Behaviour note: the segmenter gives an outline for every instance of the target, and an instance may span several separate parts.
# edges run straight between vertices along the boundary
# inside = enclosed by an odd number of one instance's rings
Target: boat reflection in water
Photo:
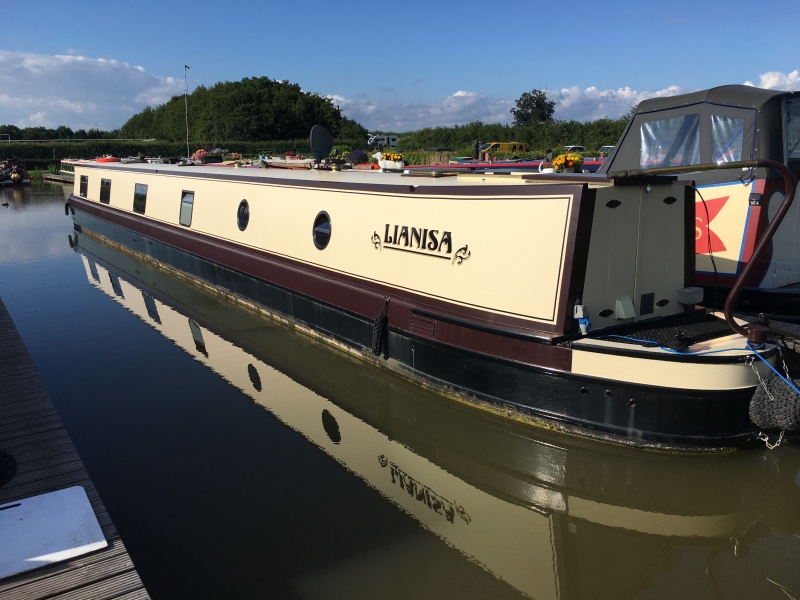
[[[605,597],[621,597],[659,584],[673,590],[687,574],[676,558],[683,549],[698,549],[707,578],[702,596],[718,594],[714,563],[722,554],[741,556],[752,542],[774,535],[790,540],[800,525],[795,478],[800,462],[796,446],[766,455],[758,450],[719,456],[676,456],[628,450],[537,429],[447,399],[294,332],[283,325],[239,309],[82,235],[74,244],[82,256],[89,282],[246,394],[460,552],[524,594],[538,599],[594,597],[602,589]],[[767,583],[743,578],[736,588],[762,590]],[[783,559],[794,563],[800,543],[796,543],[794,554]]]

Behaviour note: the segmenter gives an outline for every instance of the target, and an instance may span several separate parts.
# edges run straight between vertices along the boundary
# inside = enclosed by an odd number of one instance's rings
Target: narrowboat
[[[682,95],[646,100],[641,103],[614,150],[598,172],[605,173],[624,170],[666,167],[684,167],[680,176],[694,181],[697,186],[695,220],[696,283],[705,289],[704,305],[720,307],[743,267],[751,258],[756,245],[783,201],[782,179],[774,170],[753,168],[695,171],[692,165],[768,159],[782,163],[796,176],[800,173],[800,92],[766,90],[744,85],[728,85]],[[747,281],[736,305],[741,311],[754,313],[765,312],[797,318],[800,314],[800,206],[795,202]]]
[[[666,577],[672,589],[685,574],[685,569],[675,569],[670,550],[691,549],[710,565],[720,553],[764,552],[761,540],[768,535],[791,535],[800,525],[800,512],[793,510],[796,488],[790,475],[800,469],[800,452],[775,452],[767,462],[759,452],[716,456],[668,456],[631,450],[534,429],[426,391],[389,372],[363,368],[362,362],[235,306],[81,233],[74,240],[90,284],[305,438],[467,558],[515,590],[531,598],[581,598],[599,590],[623,598]],[[599,547],[606,558],[587,564],[586,552],[596,555]],[[352,562],[348,568],[335,581],[353,580]],[[506,597],[501,583],[487,597]],[[713,568],[706,569],[709,586],[715,586]],[[373,576],[376,563],[371,560],[368,567]],[[394,573],[395,560],[385,566]],[[349,595],[364,596],[363,588]]]
[[[24,164],[16,159],[9,159],[0,162],[0,187],[6,187],[11,188],[16,187],[29,186],[31,182]]]
[[[618,173],[607,179],[593,175],[459,174],[430,173],[425,176],[318,168],[300,171],[85,162],[75,165],[75,187],[65,206],[77,231],[310,335],[459,401],[540,426],[614,442],[656,449],[710,451],[746,445],[765,433],[749,419],[757,386],[767,387],[780,349],[766,338],[764,327],[735,320],[727,306],[724,314],[697,308],[703,291],[695,286],[695,189],[669,174]],[[794,429],[796,396],[792,396],[778,429]],[[793,177],[784,182],[794,190]]]

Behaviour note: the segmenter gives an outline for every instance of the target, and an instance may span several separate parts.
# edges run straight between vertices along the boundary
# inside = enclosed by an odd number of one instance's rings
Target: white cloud
[[[49,126],[66,125],[74,129],[94,127],[104,129],[118,128],[133,114],[146,106],[161,104],[183,91],[183,82],[174,78],[157,76],[147,72],[144,68],[112,59],[90,58],[72,53],[65,55],[50,55],[0,50],[0,123],[21,126]]]
[[[48,55],[0,50],[0,124],[57,126],[62,124],[74,128],[91,128],[112,129],[120,126],[132,115],[148,105],[156,106],[183,92],[183,82],[179,79],[154,75],[142,67],[112,59],[88,58],[71,49],[64,55]],[[432,126],[449,126],[478,120],[488,123],[511,123],[514,100],[461,89],[441,100],[430,102],[411,102],[403,99],[403,89],[398,92],[383,89],[384,95],[390,93],[391,99],[376,100],[363,93],[349,97],[334,93],[328,97],[341,107],[345,114],[371,129],[406,131]],[[576,86],[548,91],[548,97],[556,103],[555,117],[559,119],[592,120],[604,117],[617,118],[646,98],[671,96],[693,90],[677,85],[672,85],[658,90],[638,90],[628,86],[615,89]],[[758,87],[786,90],[800,88],[800,69],[787,73],[772,71],[759,75]]]
[[[641,91],[626,87],[614,90],[610,89],[600,90],[593,86],[583,89],[576,86],[559,90],[548,91],[548,98],[556,102],[555,119],[587,121],[606,117],[616,119],[628,112],[631,106],[635,106],[644,99],[671,96],[684,93],[692,90],[673,85],[663,89],[654,91]]]
[[[792,91],[800,88],[800,70],[795,70],[787,74],[777,71],[772,71],[759,75],[760,81],[758,87],[768,89]],[[745,85],[753,86],[755,84],[751,81],[746,81]]]
[[[339,95],[327,96],[340,105],[345,114],[371,129],[405,131],[441,125],[465,124],[478,119],[487,123],[509,123],[513,120],[509,110],[515,105],[514,100],[492,97],[475,92],[460,90],[442,101],[429,103],[411,103],[394,100],[383,102],[372,100],[364,94],[349,99]],[[577,86],[547,91],[549,99],[555,102],[555,119],[588,121],[605,117],[617,119],[643,100],[658,97],[666,97],[690,92],[695,90],[675,84],[658,90],[637,90],[627,86],[616,89],[599,89],[595,86],[581,88]],[[779,90],[800,90],[800,69],[787,73],[772,71],[759,75],[758,87]],[[745,85],[756,85],[751,81],[746,81]]]
[[[429,103],[412,103],[395,100],[377,102],[362,94],[350,99],[336,94],[327,96],[341,107],[344,114],[371,129],[382,130],[409,131],[424,127],[449,126],[478,120],[488,123],[511,123],[513,119],[510,111],[515,105],[515,100],[492,97],[476,92],[460,90],[441,101]],[[627,87],[614,90],[600,90],[593,86],[583,89],[576,86],[559,90],[548,90],[548,98],[555,101],[555,119],[587,121],[604,117],[617,118],[628,112],[631,106],[646,98],[669,96],[691,91],[674,85],[657,91],[640,91]]]
[[[441,101],[428,103],[405,102],[398,100],[378,101],[372,100],[364,94],[360,94],[353,98],[347,98],[340,95],[327,96],[341,107],[344,114],[372,130],[384,130],[407,131],[425,127],[448,126],[467,123],[478,120],[485,122],[511,122],[510,108],[515,104],[510,100],[490,97],[476,92],[460,90]]]

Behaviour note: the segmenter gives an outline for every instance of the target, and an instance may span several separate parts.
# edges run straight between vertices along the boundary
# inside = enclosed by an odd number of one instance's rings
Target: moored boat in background
[[[5,187],[18,187],[30,185],[30,178],[24,165],[21,161],[14,159],[8,159],[0,162],[0,186]]]

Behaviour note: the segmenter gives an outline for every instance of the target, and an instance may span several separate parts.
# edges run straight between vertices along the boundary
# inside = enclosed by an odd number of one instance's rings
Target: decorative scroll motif
[[[371,241],[375,247],[376,251],[381,249],[381,237],[376,233],[378,232],[374,232],[372,238],[371,236]]]
[[[452,264],[456,264],[460,266],[464,261],[470,259],[471,253],[468,248],[468,245],[466,245],[457,250],[452,260]]]
[[[381,454],[378,458],[381,467],[390,467],[391,482],[396,484],[413,498],[422,503],[438,514],[444,516],[450,523],[454,523],[454,518],[456,514],[467,524],[471,523],[471,518],[466,512],[464,508],[458,505],[455,501],[450,502],[434,492],[428,487],[416,481]]]

